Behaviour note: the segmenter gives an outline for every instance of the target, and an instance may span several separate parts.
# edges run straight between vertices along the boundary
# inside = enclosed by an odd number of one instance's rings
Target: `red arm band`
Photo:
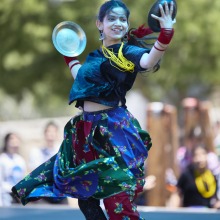
[[[69,66],[69,63],[74,60],[77,60],[77,57],[70,57],[64,56],[64,59],[67,65]]]
[[[172,38],[174,33],[174,29],[172,28],[161,28],[161,30],[160,34],[158,38],[158,41],[163,44],[169,44]]]

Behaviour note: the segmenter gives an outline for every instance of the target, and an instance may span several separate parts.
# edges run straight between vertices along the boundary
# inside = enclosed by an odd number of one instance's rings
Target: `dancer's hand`
[[[176,23],[176,19],[172,19],[173,9],[174,11],[174,5],[173,1],[171,1],[170,8],[169,7],[167,2],[163,3],[165,4],[165,11],[162,5],[160,3],[159,6],[161,14],[161,17],[159,17],[153,14],[150,15],[155,19],[159,21],[161,29],[162,28],[173,28],[173,24]]]

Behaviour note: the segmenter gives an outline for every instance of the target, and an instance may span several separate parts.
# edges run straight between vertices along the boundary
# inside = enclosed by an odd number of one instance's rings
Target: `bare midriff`
[[[99,111],[109,109],[113,107],[108,106],[93,102],[88,101],[84,101],[84,111],[89,112]]]

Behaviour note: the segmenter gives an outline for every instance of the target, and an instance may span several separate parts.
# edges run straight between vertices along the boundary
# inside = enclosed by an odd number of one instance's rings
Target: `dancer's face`
[[[108,46],[114,44],[120,43],[122,39],[128,30],[129,25],[128,24],[128,19],[127,19],[125,10],[121,7],[117,7],[115,8],[114,8],[104,17],[103,22],[101,22],[99,21],[97,27],[98,25],[99,30],[102,30],[104,35],[104,39],[103,42],[104,46]]]

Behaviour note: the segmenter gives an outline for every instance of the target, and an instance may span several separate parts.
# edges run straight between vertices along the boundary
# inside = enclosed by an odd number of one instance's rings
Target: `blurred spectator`
[[[218,157],[220,161],[220,121],[218,121],[215,123],[214,132],[215,135],[214,140],[214,145],[216,149],[216,152],[218,156]]]
[[[21,146],[21,141],[17,134],[13,133],[9,133],[5,136],[4,140],[3,151],[0,155],[0,182],[2,205],[4,206],[8,206],[12,204],[13,203],[19,203],[11,195],[11,190],[12,186],[13,186],[22,179],[23,179],[26,174],[27,169],[25,161],[21,155],[19,155],[19,150]]]
[[[211,171],[208,167],[208,154],[206,150],[203,146],[199,145],[192,150],[192,161],[181,174],[178,180],[177,185],[179,192],[180,198],[179,202],[182,201],[178,206],[189,207],[203,207],[216,208],[220,208],[220,202],[217,197],[217,193],[218,183],[216,177]]]
[[[59,149],[58,138],[59,131],[58,126],[55,122],[51,121],[47,123],[44,130],[44,146],[40,148],[35,148],[30,152],[29,159],[29,167],[31,171],[49,159],[57,153]],[[66,198],[62,200],[58,199],[48,198],[43,198],[43,199],[36,202],[37,203],[43,203],[62,204],[67,204],[68,202],[68,200]]]
[[[186,137],[184,145],[179,147],[179,148],[177,151],[177,161],[179,166],[180,172],[184,171],[187,166],[191,163],[192,159],[192,150],[193,150],[195,146],[199,144],[201,140],[201,131],[200,127],[192,128],[188,135],[186,135]]]
[[[202,145],[202,132],[200,127],[198,126],[191,130],[186,138],[185,143],[185,145],[180,147],[179,148],[177,152],[177,161],[179,166],[180,172],[180,173],[184,171],[187,166],[192,163],[192,153],[194,150],[195,146]],[[218,160],[218,155],[214,152],[209,151],[208,153],[207,151],[207,165],[210,170],[215,174],[217,175],[219,171],[220,163],[219,158]]]
[[[51,121],[46,124],[44,131],[44,146],[40,148],[35,148],[30,151],[29,160],[29,169],[32,170],[39,166],[39,165],[43,163],[53,156],[57,153],[59,149],[58,140],[58,125]]]

